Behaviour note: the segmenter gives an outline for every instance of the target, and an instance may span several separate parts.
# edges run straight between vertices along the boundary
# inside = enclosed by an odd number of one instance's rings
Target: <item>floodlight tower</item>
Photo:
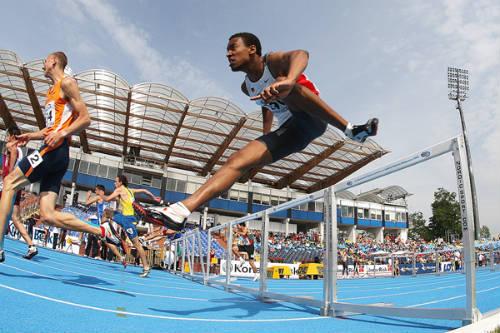
[[[474,227],[474,231],[475,239],[478,240],[480,236],[480,227],[478,209],[476,190],[474,176],[472,170],[472,163],[466,128],[462,107],[462,103],[468,97],[469,85],[469,71],[464,69],[448,67],[448,86],[449,90],[448,99],[456,101],[456,108],[459,112],[467,156],[467,164],[470,176],[470,182],[473,205]]]

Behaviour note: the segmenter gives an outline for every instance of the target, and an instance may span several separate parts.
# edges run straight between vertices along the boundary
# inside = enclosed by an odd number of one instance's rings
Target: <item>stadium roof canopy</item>
[[[94,152],[126,157],[132,152],[144,159],[167,167],[192,171],[202,176],[216,172],[232,154],[262,134],[262,116],[260,111],[247,114],[229,100],[215,97],[206,97],[190,100],[174,88],[158,83],[141,83],[132,86],[118,75],[107,70],[87,70],[74,75],[79,85],[82,97],[92,118],[92,125],[78,136],[74,136],[72,145],[90,154]],[[308,192],[312,192],[336,183],[365,165],[388,152],[371,139],[362,144],[348,140],[329,127],[326,133],[309,145],[306,149],[258,170],[251,170],[240,182],[250,180],[277,188],[289,187]],[[4,129],[12,124],[16,124],[24,131],[35,131],[45,127],[43,108],[50,81],[44,77],[42,69],[43,61],[39,60],[23,63],[15,52],[0,49],[0,128]]]
[[[352,200],[356,200],[357,198],[357,196],[350,191],[346,190],[338,193],[336,193],[336,197],[338,198]]]
[[[377,188],[360,194],[357,197],[358,200],[362,200],[367,201],[378,203],[387,203],[395,201],[400,199],[404,199],[407,197],[412,195],[400,186],[394,185],[381,189]]]

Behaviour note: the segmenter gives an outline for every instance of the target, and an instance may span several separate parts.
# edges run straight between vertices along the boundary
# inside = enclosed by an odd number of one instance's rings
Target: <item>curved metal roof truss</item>
[[[97,152],[118,156],[128,156],[131,147],[139,148],[140,157],[171,167],[189,170],[204,176],[216,172],[232,155],[253,140],[262,135],[262,114],[260,110],[247,114],[229,100],[215,97],[204,97],[189,101],[182,93],[171,87],[158,83],[140,83],[132,86],[118,75],[108,70],[95,69],[81,72],[74,75],[79,85],[81,94],[92,118],[92,124],[77,137],[72,140],[72,144],[88,153]],[[309,192],[334,184],[358,169],[387,152],[372,140],[360,144],[347,140],[334,129],[329,126],[324,135],[318,138],[301,152],[293,154],[265,167],[251,170],[240,181],[252,180],[278,188],[289,187]],[[16,124],[26,131],[34,131],[45,126],[42,108],[45,103],[45,96],[51,82],[43,76],[42,59],[23,63],[15,52],[0,49],[0,129]],[[393,197],[405,195],[398,189],[387,189],[386,196]]]

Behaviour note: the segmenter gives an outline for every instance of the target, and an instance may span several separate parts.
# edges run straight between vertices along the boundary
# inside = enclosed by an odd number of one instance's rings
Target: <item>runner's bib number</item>
[[[46,104],[44,111],[44,113],[46,124],[46,126],[49,127],[53,126],[55,122],[55,104],[53,101]]]
[[[27,156],[29,162],[32,168],[35,168],[43,162],[43,158],[42,157],[38,151],[36,151],[31,154]]]

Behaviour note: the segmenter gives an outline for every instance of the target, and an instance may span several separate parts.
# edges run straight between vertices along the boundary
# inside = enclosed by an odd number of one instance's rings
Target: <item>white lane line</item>
[[[104,275],[116,277],[122,277],[125,270],[123,272],[119,273],[108,272],[104,271],[105,267],[102,267],[102,269],[93,269],[81,267],[81,265],[75,264],[72,263],[72,266],[76,269],[90,272],[94,272],[98,271],[100,275]],[[192,285],[192,283],[186,282],[171,282],[176,279],[159,279],[158,276],[151,276],[150,274],[149,280],[153,280],[160,283],[167,283],[170,285],[178,285],[183,286]],[[60,262],[51,258],[51,264],[65,266],[69,265],[66,263]],[[137,276],[131,275],[130,274],[126,276],[128,279],[141,280],[143,281],[144,279]],[[161,274],[166,273],[165,271]],[[156,273],[159,271],[154,271]]]
[[[339,299],[342,300],[349,300],[366,299],[382,297],[397,296],[398,296],[421,293],[425,293],[430,291],[447,289],[456,288],[465,286],[465,283],[454,285],[444,287],[432,288],[433,289],[423,288],[420,290],[413,291],[401,293],[387,294],[383,294],[367,296],[345,298]],[[480,282],[488,281],[493,280],[499,280],[500,282],[500,277],[492,277],[494,278],[484,279],[480,280]]]
[[[383,288],[376,288],[376,285],[367,284],[365,285],[361,285],[358,287],[350,286],[348,287],[341,285],[338,286],[338,290],[341,292],[345,290],[355,289],[357,291],[368,291],[376,289],[377,290],[388,290],[401,289],[414,286],[419,286],[423,284],[428,285],[432,285],[445,283],[449,283],[449,280],[456,280],[454,279],[448,279],[445,281],[441,281],[443,280],[437,282],[427,283],[425,281],[421,281],[418,283],[404,284],[404,283],[389,287]],[[277,290],[289,290],[293,289],[302,290],[323,290],[323,287],[311,288],[284,288],[286,287],[273,288],[271,285],[270,289]],[[387,283],[379,284],[381,286],[386,286],[390,284],[390,280],[387,280]],[[360,288],[365,287],[367,288]]]
[[[375,289],[382,290],[386,290],[401,289],[406,287],[426,285],[433,285],[445,283],[449,283],[452,281],[465,279],[465,275],[454,273],[453,275],[449,275],[446,277],[439,277],[417,276],[416,279],[420,279],[419,281],[409,282],[400,282],[390,277],[386,278],[386,282],[382,283],[367,283],[361,284],[361,282],[368,282],[371,280],[365,279],[360,279],[360,286],[348,286],[339,284],[339,291],[353,289],[363,291],[369,291]],[[309,287],[305,288],[297,287],[279,287],[275,288],[268,285],[269,288],[275,290],[289,290],[293,289],[302,290],[322,290],[322,287]],[[439,279],[439,281],[431,282],[423,281],[423,278],[428,278]],[[381,288],[373,288],[379,286],[386,286],[389,284],[393,284],[389,287]],[[481,274],[484,275],[494,275],[492,274]],[[343,280],[338,280],[339,283]],[[367,287],[364,289],[360,287]]]
[[[44,277],[52,280],[59,281],[65,283],[89,287],[93,289],[98,289],[102,290],[115,292],[124,294],[125,293],[133,294],[143,296],[165,298],[169,298],[174,299],[194,301],[202,301],[209,302],[214,301],[209,299],[196,298],[184,297],[173,296],[154,294],[144,293],[126,290],[124,289],[118,289],[108,288],[96,286],[93,284],[87,284],[75,282],[57,278],[47,275],[37,273],[6,264],[2,264],[2,266],[7,267],[34,275]],[[259,302],[256,300],[231,300],[231,302],[242,303],[252,303]]]
[[[50,276],[42,274],[37,273],[6,264],[2,264],[2,267],[7,267],[37,276],[43,277],[52,280],[74,285],[88,287],[99,290],[110,291],[122,294],[131,294],[144,296],[166,298],[194,301],[210,301],[209,299],[193,298],[182,297],[152,294],[136,292],[132,291],[109,288],[102,287],[91,284],[87,284],[75,282],[57,278]]]
[[[154,315],[134,312],[120,311],[75,303],[42,295],[34,293],[8,286],[0,283],[0,287],[9,290],[49,301],[72,306],[82,308],[98,311],[124,315],[142,317],[162,319],[170,320],[189,321],[212,322],[284,322],[297,321],[314,320],[329,319],[329,317],[316,316],[316,317],[287,318],[273,319],[219,319],[197,318],[190,318]]]
[[[119,279],[106,278],[106,280],[113,281],[121,283],[139,285],[158,288],[167,289],[185,290],[192,291],[200,291],[207,292],[207,290],[201,289],[186,288],[176,287],[170,287],[151,284],[147,284],[128,281],[118,280]],[[93,275],[86,275],[80,272],[73,271],[71,270],[63,269],[46,264],[42,264],[37,262],[31,261],[29,263],[33,264],[48,268],[52,268],[52,269],[69,273],[76,274],[82,276],[95,278],[97,276]],[[13,257],[10,258],[14,259],[25,262],[27,260],[19,258]]]
[[[368,288],[364,289],[359,286],[339,286],[339,292],[346,290],[353,289],[361,291],[370,291],[374,289],[388,290],[401,289],[407,286],[419,286],[423,284],[427,285],[437,285],[455,280],[460,280],[466,276],[459,273],[455,273],[444,277],[428,276],[419,276],[416,278],[423,279],[417,282],[398,282],[393,280],[393,284],[391,287],[379,288],[370,288],[373,286],[387,286],[388,283],[370,283],[374,280],[370,278],[362,279],[366,282],[363,286]],[[270,287],[270,290],[290,290],[295,289],[297,293],[303,290],[321,290],[315,293],[322,293],[323,287],[311,287],[303,288],[299,286],[289,286],[287,287],[280,287],[276,288]],[[186,283],[178,281],[171,283],[172,279],[159,276],[152,276],[150,280],[160,280],[168,282],[169,285],[180,285],[189,286],[193,283]],[[98,262],[93,262],[89,259],[88,263],[96,266],[102,274],[113,276],[121,276],[121,273],[104,272],[105,267],[98,265]],[[56,254],[69,255],[70,257],[86,259],[78,256],[62,252],[48,250],[47,254],[53,252]],[[57,258],[50,257],[51,261],[55,261],[55,264],[62,265],[67,265],[67,262],[63,262]],[[76,268],[87,271],[95,272],[95,270],[81,267],[80,265],[75,263]],[[427,278],[430,279],[440,279],[436,282],[426,282],[422,280]],[[127,278],[141,280],[143,279],[135,276],[127,276]],[[303,281],[295,281],[287,281],[287,283],[292,284],[292,282],[297,282],[295,284],[303,283]],[[24,253],[9,249],[9,251],[15,252],[21,255]],[[483,275],[491,275],[491,272],[483,272]],[[196,289],[184,288],[184,290],[198,290]],[[140,283],[128,282],[133,284],[144,285]],[[308,292],[308,294],[314,294],[314,292]],[[478,274],[482,273],[478,270]]]
[[[424,289],[415,291],[411,291],[402,293],[390,294],[379,294],[367,296],[354,297],[348,298],[342,298],[338,300],[349,300],[364,299],[381,297],[405,295],[425,292],[433,290],[437,290],[454,288],[466,285],[463,282],[462,284],[458,284],[450,286],[440,287],[435,288],[431,289]],[[298,294],[322,294],[322,292],[306,292],[294,291],[291,293],[286,293],[289,294],[295,295]],[[494,280],[500,280],[500,276],[486,279],[482,279],[477,282],[480,282]],[[379,289],[367,289],[367,291],[372,291],[390,289],[401,289],[399,288],[381,288]],[[343,287],[339,287],[337,291],[341,292],[343,291]],[[278,288],[267,288],[272,292]],[[425,285],[426,288],[430,283]]]
[[[426,293],[430,291],[447,289],[460,287],[460,285],[456,285],[458,286],[453,286],[441,287],[430,289],[412,291],[400,293],[386,294],[382,294],[366,296],[353,297],[347,298],[342,298],[338,300],[344,301],[349,300],[353,300],[368,299],[384,297],[396,296],[409,295],[411,294]]]
[[[459,285],[446,287],[442,287],[417,291],[403,293],[380,295],[366,296],[360,297],[344,298],[340,298],[339,301],[374,298],[392,296],[398,296],[426,292],[435,290],[439,290],[451,288],[455,288],[464,286],[464,284]],[[425,305],[433,304],[465,297],[465,294],[456,296],[423,303],[406,306],[410,308],[415,307],[419,307]],[[487,292],[493,290],[500,289],[500,286],[480,290],[476,293],[482,293]],[[318,294],[315,292],[305,292],[303,293],[294,293],[290,295],[307,294]],[[484,279],[479,282],[485,281],[494,280],[498,278],[491,278],[489,279]]]
[[[55,264],[62,265],[67,265],[68,263],[57,257],[57,254],[66,255],[74,259],[80,259],[84,259],[86,264],[90,264],[96,267],[102,274],[112,276],[120,276],[122,274],[105,271],[106,267],[88,258],[83,258],[79,256],[63,252],[53,251],[49,249],[43,249],[46,250],[46,254],[56,254],[56,256],[51,256],[51,261],[55,261]],[[171,282],[173,279],[155,275],[150,278],[153,280],[169,281],[169,285],[177,285],[186,286],[193,285],[190,283],[186,283],[176,280],[176,282]],[[397,286],[387,287],[382,289],[390,290],[400,288],[398,286],[409,285],[420,285],[422,282],[398,282],[394,281]],[[274,290],[288,290],[292,289],[303,290],[322,290],[322,287],[313,288],[313,287],[306,289],[299,286],[289,286],[286,288],[271,288]],[[387,286],[387,283],[382,283],[376,282],[372,283],[373,279],[367,278],[364,286]],[[447,277],[440,277],[440,282],[426,283],[427,285],[444,283],[442,281],[453,280],[458,277],[454,275]],[[94,270],[82,267],[75,260],[74,266],[78,269],[94,272],[96,271]],[[339,289],[346,290],[350,289],[363,290],[356,286],[343,286]],[[287,281],[288,284],[296,284],[303,283],[303,281]],[[134,276],[128,276],[128,278],[133,279],[142,280],[141,278]],[[10,249],[8,250],[22,255],[24,253],[22,252]],[[417,278],[436,278],[433,276],[420,276]],[[372,290],[374,288],[367,288],[366,291]]]
[[[98,271],[102,274],[107,275],[118,277],[122,277],[122,273],[114,273],[107,271],[105,271],[106,267],[101,267],[105,265],[97,265],[98,261],[92,262],[93,260],[88,258],[80,257],[75,257],[75,259],[79,258],[85,262],[85,263],[94,265],[96,269],[91,269],[82,267],[77,261],[70,263],[78,269],[94,272]],[[177,279],[169,278],[162,278],[154,275],[149,278],[152,280],[158,280],[162,281],[167,282],[171,285],[173,284],[178,285],[191,285],[190,283],[184,282],[179,281],[173,282],[172,281]],[[50,261],[54,264],[62,265],[67,266],[68,262],[63,261],[58,258],[50,257]],[[9,249],[8,251],[16,253],[22,255],[23,253],[17,250]],[[135,276],[126,276],[132,279],[143,280],[142,278]],[[109,262],[101,261],[101,264],[107,263]],[[109,264],[115,266],[115,263],[109,263]],[[69,255],[65,253],[61,253],[61,254]],[[59,251],[55,253],[60,253]]]
[[[338,291],[342,292],[347,289],[354,289],[362,291],[381,290],[387,290],[402,289],[407,287],[401,285],[416,286],[420,286],[424,285],[427,286],[431,285],[448,284],[455,280],[459,283],[462,278],[461,274],[457,274],[456,276],[448,276],[448,278],[442,277],[435,277],[440,280],[436,282],[429,282],[421,280],[419,282],[403,283],[393,285],[389,287],[383,288],[370,288],[376,284],[365,284],[358,287],[350,286],[352,287],[347,287],[342,285],[338,285]],[[274,290],[290,290],[294,289],[301,290],[322,290],[322,287],[312,288],[314,287],[306,288],[297,288],[277,287],[269,286],[268,284],[268,288]],[[386,279],[387,283],[378,285],[386,286],[395,280],[391,278],[387,280]],[[481,274],[481,277],[494,275],[500,279],[500,274],[496,274]],[[365,289],[359,288],[363,286],[364,287],[371,287]],[[479,280],[480,281],[484,281],[487,279]],[[463,275],[463,279],[465,279],[465,275]]]
[[[425,305],[433,304],[442,302],[455,299],[462,298],[466,296],[465,294],[457,296],[456,296],[444,299],[441,299],[433,301],[417,304],[412,305],[408,306],[410,308],[415,307],[419,307]],[[496,286],[498,287],[494,287],[486,289],[481,290],[476,292],[476,294],[481,293],[487,292],[493,290],[499,289],[500,287],[500,286]]]
[[[427,282],[423,281],[417,282],[401,283],[398,285],[422,285],[424,282],[426,286],[431,285],[435,285],[445,283],[450,283],[450,280],[457,280],[457,277],[461,277],[461,273],[456,275],[445,277],[439,277],[440,281],[434,282]],[[387,294],[347,298],[343,298],[340,300],[347,300],[366,299],[391,296],[398,296],[410,294],[420,293],[425,291],[417,291],[413,292],[408,292],[393,294]],[[307,294],[321,294],[323,291],[315,292],[301,292],[301,290],[314,290],[314,288],[274,288],[270,287],[269,290],[288,290],[295,289],[292,295]],[[158,286],[156,287],[167,289],[174,289],[194,291],[202,291],[207,292],[207,291],[200,289],[173,287]],[[47,265],[44,266],[53,268],[57,270],[68,272],[85,276],[90,276],[78,272],[62,269]],[[341,286],[339,291],[342,291],[346,289],[353,289],[369,291],[374,289],[362,289],[354,286],[346,287]],[[120,281],[126,283],[147,286],[152,286],[151,284],[147,284],[123,281]],[[394,286],[392,287],[378,289],[384,290],[401,289],[401,287]],[[449,287],[443,287],[431,289],[426,289],[426,291],[453,288],[453,286]],[[378,285],[388,285],[386,284],[382,284],[368,283],[367,285],[373,286]],[[481,275],[491,275],[489,271]],[[118,281],[115,279],[107,278],[112,281]],[[21,260],[23,259],[14,257],[14,259]],[[484,279],[483,281],[493,280],[491,279]],[[51,260],[58,261],[57,259],[51,258]],[[21,254],[23,254],[17,251],[12,251]],[[33,262],[32,263],[40,265],[39,263]],[[81,270],[85,268],[77,267]],[[322,288],[318,288],[317,290],[322,290]],[[113,273],[109,273],[106,275],[110,275]],[[430,278],[438,278],[434,276]],[[166,280],[165,278],[160,280]],[[90,269],[85,269],[91,271]],[[426,279],[428,276],[425,276]]]
[[[298,292],[304,290],[304,291],[311,290],[323,290],[323,287],[307,287],[293,286],[283,287],[283,284],[273,284],[280,287],[276,287],[268,284],[268,288],[271,290],[295,290]],[[367,284],[365,285],[361,285],[357,287],[352,286],[348,287],[342,285],[338,285],[339,291],[347,290],[349,289],[353,289],[361,291],[368,291],[376,289],[379,290],[386,290],[401,289],[404,287],[396,286],[398,285],[385,288],[370,288],[360,288],[363,287],[367,287],[372,285]],[[423,282],[419,283],[411,283],[415,285],[420,285],[424,283],[428,285],[434,284],[449,283],[449,281],[438,281],[440,282],[428,283]],[[387,280],[388,282],[380,285],[386,286],[395,280]],[[248,283],[244,284],[251,286],[254,284]],[[305,280],[304,283],[308,283]]]

